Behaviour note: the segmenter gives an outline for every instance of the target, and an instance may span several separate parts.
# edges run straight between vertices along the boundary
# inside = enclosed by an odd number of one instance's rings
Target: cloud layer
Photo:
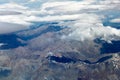
[[[119,9],[120,3],[120,1],[118,0],[112,1],[114,0],[80,0],[82,1],[74,0],[68,0],[64,1],[58,0],[47,0],[40,2],[42,1],[34,0],[28,0],[30,1],[21,2],[19,5],[18,2],[11,2],[0,5],[0,34],[8,33],[26,29],[29,28],[30,25],[33,25],[33,22],[45,22],[43,21],[50,22],[56,22],[54,21],[60,22],[57,24],[63,27],[63,26],[67,26],[66,29],[68,30],[67,35],[64,35],[63,33],[62,39],[72,39],[82,41],[89,39],[93,40],[97,38],[100,38],[107,41],[110,41],[116,38],[116,37],[120,37],[120,30],[117,29],[112,27],[113,26],[104,26],[102,22],[110,16],[114,16],[115,15],[114,13],[110,13],[112,10],[112,12],[117,11],[119,12],[120,8]],[[30,7],[30,6],[34,6],[39,4],[38,3],[40,4],[39,7],[35,8]],[[115,20],[111,20],[111,22],[117,22],[120,20],[118,19],[113,19]],[[106,13],[111,15],[107,15],[107,17],[106,17]]]
[[[116,23],[120,23],[120,18],[114,18],[116,19],[112,19],[111,22]]]
[[[109,41],[114,40],[117,38],[115,37],[120,37],[120,30],[117,29],[110,26],[104,26],[103,24],[103,20],[107,18],[105,15],[107,12],[108,11],[114,11],[119,10],[118,5],[119,7],[120,1],[118,0],[114,1],[110,0],[111,1],[106,0],[102,1],[90,0],[85,0],[81,1],[74,1],[56,2],[50,2],[44,3],[41,7],[41,14],[48,15],[50,16],[46,17],[43,17],[42,20],[45,21],[61,21],[63,22],[58,24],[61,26],[67,26],[68,28],[68,35],[64,35],[63,34],[62,39],[71,39],[80,41],[89,40],[93,40],[97,38],[101,38],[102,39],[111,42]],[[63,21],[65,20],[69,20],[67,22]],[[114,16],[114,14],[111,15]],[[72,20],[74,21],[71,21]]]

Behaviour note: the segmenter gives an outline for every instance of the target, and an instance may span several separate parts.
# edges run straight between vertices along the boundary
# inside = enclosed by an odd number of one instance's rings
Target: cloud
[[[62,38],[67,39],[72,39],[82,41],[89,39],[94,40],[94,39],[99,37],[107,41],[114,39],[117,37],[120,37],[120,30],[114,28],[109,26],[103,26],[103,20],[107,18],[105,15],[109,10],[113,11],[118,10],[116,11],[120,10],[119,5],[120,1],[118,0],[112,1],[114,0],[80,0],[82,1],[74,0],[65,0],[67,1],[61,0],[50,0],[40,1],[40,2],[37,0],[31,0],[27,1],[29,2],[28,4],[24,3],[18,4],[17,2],[15,3],[13,2],[5,4],[0,5],[0,26],[4,26],[7,29],[0,27],[1,31],[1,34],[4,33],[17,31],[25,29],[32,25],[32,22],[45,22],[43,21],[49,22],[53,22],[57,21],[59,26],[66,26],[66,30],[67,35],[63,34]],[[36,5],[36,2],[40,4],[40,6],[36,8],[33,8],[29,6],[35,5]],[[114,21],[115,20],[111,21],[114,22]],[[10,30],[10,31],[8,30],[9,28]],[[41,1],[41,5],[40,3]],[[30,2],[30,5],[29,4]]]
[[[0,4],[0,9],[9,10],[23,10],[27,9],[27,7],[20,5],[16,3],[5,3],[1,5]]]
[[[0,34],[4,34],[17,31],[26,29],[33,23],[25,21],[25,18],[29,17],[25,14],[24,13],[27,9],[27,7],[22,6],[15,3],[8,3],[0,5]]]
[[[0,43],[0,47],[4,45],[3,43]]]
[[[10,11],[11,12],[7,11],[5,12],[1,12],[0,15],[0,34],[4,34],[12,32],[20,31],[21,30],[28,29],[31,24],[32,26],[32,23],[31,22],[26,20],[26,18],[27,18],[29,17],[23,14],[18,12],[16,12],[12,11],[14,12]]]
[[[29,2],[36,2],[38,0],[29,0]]]
[[[120,23],[120,18],[116,18],[114,19],[113,19],[109,22],[116,23]]]
[[[111,40],[115,40],[117,38],[115,37],[120,37],[120,30],[113,28],[109,26],[103,26],[100,15],[99,16],[95,14],[81,14],[81,17],[80,15],[79,20],[67,22],[67,24],[63,22],[59,25],[65,26],[69,26],[68,30],[70,31],[67,35],[63,35],[62,38],[63,39],[69,39],[81,41],[89,40],[93,40],[97,38],[101,38],[103,40],[110,42]]]
[[[0,15],[16,15],[23,14],[21,12],[13,11],[4,11],[4,10],[0,12]]]
[[[28,27],[24,25],[16,24],[4,22],[0,22],[0,34],[4,34],[13,32],[21,30],[28,29]]]
[[[105,16],[106,12],[106,11],[113,10],[119,10],[119,8],[115,8],[119,6],[118,2],[119,3],[120,2],[119,0],[117,1],[111,1],[113,0],[108,1],[104,0],[106,1],[86,0],[82,0],[84,1],[68,1],[60,2],[62,1],[56,2],[48,2],[43,4],[40,9],[41,9],[40,13],[46,16],[38,19],[36,20],[45,21],[63,21],[63,22],[58,24],[61,26],[67,26],[68,32],[65,32],[69,35],[64,35],[63,34],[62,39],[70,39],[82,41],[87,40],[93,40],[97,38],[101,38],[102,39],[111,42],[109,41],[114,40],[117,38],[115,37],[120,37],[120,30],[114,28],[109,26],[103,26],[103,20],[107,17]],[[68,20],[68,22],[67,22],[63,20]],[[75,21],[70,21],[73,20]]]
[[[120,1],[118,0],[114,1],[110,0],[109,1],[107,0],[103,1],[91,0],[83,0],[81,1],[65,1],[51,2],[44,3],[41,7],[41,12],[43,12],[43,14],[55,14],[53,15],[60,14],[71,14],[76,13],[80,13],[84,12],[82,13],[89,11],[95,11],[99,12],[97,11],[111,10],[116,9],[120,9],[118,6],[119,6]]]
[[[3,15],[1,16],[0,17],[0,22],[15,23],[16,24],[26,25],[30,25],[32,23],[25,21],[25,18],[29,18],[27,16],[23,15]]]
[[[74,1],[64,1],[62,2],[50,2],[44,3],[41,7],[41,13],[46,14],[56,15],[57,14],[70,14],[79,12],[79,11],[84,9],[89,7],[86,7],[92,2],[87,1],[89,2],[81,1],[83,2],[79,1],[80,2]]]

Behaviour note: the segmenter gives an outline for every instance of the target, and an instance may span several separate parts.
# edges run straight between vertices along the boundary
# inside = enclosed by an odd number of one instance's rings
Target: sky
[[[120,0],[0,0],[0,34],[6,34],[10,33],[27,29],[29,29],[31,25],[34,25],[34,22],[58,22],[58,25],[62,27],[67,26],[66,28],[69,31],[67,35],[65,34],[64,33],[62,37],[61,35],[61,39],[71,39],[80,41],[89,40],[89,39],[93,40],[97,38],[101,38],[109,42],[116,39],[116,37],[120,37],[120,30],[112,26],[104,26],[103,23],[104,21],[109,19],[109,22],[114,23],[120,23]],[[67,19],[67,23],[66,21]]]

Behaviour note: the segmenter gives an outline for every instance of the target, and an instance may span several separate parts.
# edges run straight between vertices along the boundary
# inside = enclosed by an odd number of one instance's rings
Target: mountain
[[[120,80],[120,6],[120,0],[0,0],[0,80]]]

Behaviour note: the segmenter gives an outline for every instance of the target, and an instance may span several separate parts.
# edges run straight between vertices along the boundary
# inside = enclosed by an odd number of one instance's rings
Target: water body
[[[101,63],[113,57],[112,56],[111,54],[110,56],[106,56],[99,59],[95,62],[92,62],[88,60],[79,60],[81,59],[76,60],[62,56],[62,57],[51,56],[47,57],[49,58],[49,60],[55,61],[61,63],[69,63],[73,62],[71,63],[80,62],[78,61],[83,62],[87,64],[92,64]]]
[[[115,28],[120,29],[120,23],[114,23],[108,22],[104,22],[103,25],[106,26],[111,26]]]
[[[120,52],[120,41],[112,41],[112,43],[109,43],[105,42],[102,44],[102,48],[99,50],[101,50],[101,54],[111,53],[115,53]]]
[[[11,71],[10,69],[0,69],[0,77],[6,77],[10,75]]]
[[[111,54],[110,56],[106,56],[101,58],[96,62],[94,63],[101,63],[113,57]]]
[[[114,16],[110,16],[112,17],[108,16],[109,14],[105,16],[108,18],[104,19],[103,24],[105,26],[110,26],[117,29],[120,29],[120,23],[116,22],[111,22],[112,19],[118,18],[119,15],[120,17],[120,12],[115,12],[117,13],[113,12],[110,12],[110,14],[114,14]]]
[[[1,50],[6,49],[11,49],[16,48],[20,46],[24,46],[26,44],[22,44],[18,39],[19,37],[14,34],[3,34],[5,35],[0,35],[0,43],[3,43],[5,45],[0,46],[0,50],[3,49]]]
[[[120,40],[118,41],[111,41],[111,43],[109,43],[103,40],[97,39],[95,39],[94,42],[103,46],[100,48],[100,53],[103,54],[113,53],[117,53],[120,52]]]
[[[70,58],[64,57],[65,56],[60,57],[52,56],[47,57],[50,59],[48,60],[55,61],[61,63],[71,63],[71,62],[75,63],[76,61]]]

